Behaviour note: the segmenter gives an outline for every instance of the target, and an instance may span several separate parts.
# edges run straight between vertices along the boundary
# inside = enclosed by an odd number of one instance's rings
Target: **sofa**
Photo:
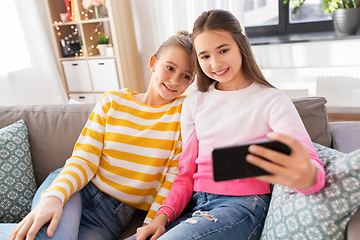
[[[49,173],[58,168],[63,166],[65,162],[70,156],[75,143],[90,114],[96,104],[84,104],[37,105],[26,105],[0,106],[0,130],[22,119],[26,123],[29,143],[32,168],[34,174],[36,187],[39,187]],[[326,99],[322,97],[308,97],[306,98],[292,99],[295,105],[313,142],[348,153],[356,149],[360,148],[360,122],[328,122],[326,106]],[[353,211],[350,215],[351,219],[344,230],[344,237],[350,240],[357,239],[360,234],[360,214]],[[135,232],[136,228],[142,224],[142,220],[146,212],[138,210],[125,232],[121,235],[119,239],[123,239]],[[1,228],[7,224],[0,223],[0,240],[1,238]],[[0,187],[4,180],[0,175]],[[2,143],[0,138],[0,149]]]

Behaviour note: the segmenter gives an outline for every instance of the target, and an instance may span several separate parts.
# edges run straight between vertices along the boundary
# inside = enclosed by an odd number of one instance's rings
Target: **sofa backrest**
[[[7,126],[23,118],[28,126],[30,148],[37,185],[38,187],[50,172],[64,165],[65,162],[71,155],[74,145],[80,134],[95,105],[96,104],[61,104],[57,105],[26,105],[0,106],[0,128]]]

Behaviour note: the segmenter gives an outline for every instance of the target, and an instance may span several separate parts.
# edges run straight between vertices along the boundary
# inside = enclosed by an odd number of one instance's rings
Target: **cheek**
[[[199,61],[199,65],[200,67],[203,71],[204,72],[206,73],[207,71],[207,66],[206,62],[202,61]]]

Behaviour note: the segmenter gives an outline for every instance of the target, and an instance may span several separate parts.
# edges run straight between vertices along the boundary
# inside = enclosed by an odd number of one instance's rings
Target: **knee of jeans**
[[[218,219],[208,213],[209,212],[198,210],[193,213],[193,217],[198,216],[205,218],[207,220],[217,222],[218,220]],[[195,224],[199,221],[193,218],[190,218],[184,221],[184,222],[192,224]]]

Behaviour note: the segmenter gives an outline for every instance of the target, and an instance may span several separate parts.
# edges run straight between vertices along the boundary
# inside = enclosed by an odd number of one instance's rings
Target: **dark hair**
[[[241,26],[239,22],[235,16],[228,11],[224,10],[217,9],[203,12],[196,20],[193,27],[192,40],[193,38],[193,42],[197,36],[207,30],[223,30],[229,32],[237,44],[239,49],[242,56],[242,68],[245,78],[261,83],[270,87],[275,87],[266,80],[256,62],[253,54],[251,48],[250,44],[247,37],[243,34]],[[206,92],[208,89],[211,83],[215,81],[204,74],[197,60],[196,62],[197,78],[197,86],[199,91]]]
[[[187,52],[191,57],[192,65],[194,64],[195,56],[194,57],[195,54],[193,50],[193,42],[191,36],[187,31],[183,30],[178,32],[174,35],[169,38],[164,42],[161,45],[157,51],[154,55],[156,59],[160,59],[159,58],[165,49],[171,46],[176,46],[181,48]]]

